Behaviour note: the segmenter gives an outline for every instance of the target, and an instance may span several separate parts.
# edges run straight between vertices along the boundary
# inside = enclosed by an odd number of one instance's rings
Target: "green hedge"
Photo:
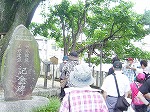
[[[47,106],[41,107],[37,109],[36,109],[32,112],[58,112],[60,107],[60,105],[61,103],[59,98],[57,97],[51,97],[50,100],[49,104]]]

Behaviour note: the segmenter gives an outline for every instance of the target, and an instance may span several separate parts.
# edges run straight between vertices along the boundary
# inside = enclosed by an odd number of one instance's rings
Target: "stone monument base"
[[[44,106],[48,105],[49,101],[49,99],[45,97],[39,96],[32,96],[32,99],[30,100],[26,100],[10,101],[4,101],[4,99],[0,99],[0,112],[33,112],[33,110],[42,106]]]

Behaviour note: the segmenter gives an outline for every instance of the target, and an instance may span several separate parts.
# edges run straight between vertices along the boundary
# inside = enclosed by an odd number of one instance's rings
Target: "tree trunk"
[[[1,33],[5,32],[6,34],[0,41],[0,66],[1,64],[1,63],[4,52],[6,49],[11,38],[11,36],[14,30],[18,25],[22,24],[28,28],[29,24],[30,24],[34,13],[37,7],[42,0],[32,0],[32,1],[27,3],[23,0],[22,1],[10,0],[1,0],[0,5],[0,33]]]

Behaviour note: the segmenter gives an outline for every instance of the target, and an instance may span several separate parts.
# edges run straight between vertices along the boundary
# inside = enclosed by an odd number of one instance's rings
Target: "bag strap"
[[[139,88],[136,82],[133,83],[136,85],[137,89]]]
[[[70,105],[70,93],[69,91],[68,98],[68,104],[69,112],[71,112]]]
[[[113,73],[112,75],[114,76],[116,87],[118,95],[119,98],[120,96],[118,85],[117,80],[115,75],[117,74]]]

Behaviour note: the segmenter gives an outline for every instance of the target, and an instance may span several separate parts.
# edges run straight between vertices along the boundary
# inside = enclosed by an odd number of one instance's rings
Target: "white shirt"
[[[108,95],[116,97],[118,97],[118,95],[116,87],[115,80],[113,75],[110,75],[105,78],[103,83],[101,89],[105,91],[107,94]],[[128,77],[126,75],[122,74],[122,71],[115,71],[117,81],[120,94],[122,96],[127,92],[130,90],[130,85]]]

